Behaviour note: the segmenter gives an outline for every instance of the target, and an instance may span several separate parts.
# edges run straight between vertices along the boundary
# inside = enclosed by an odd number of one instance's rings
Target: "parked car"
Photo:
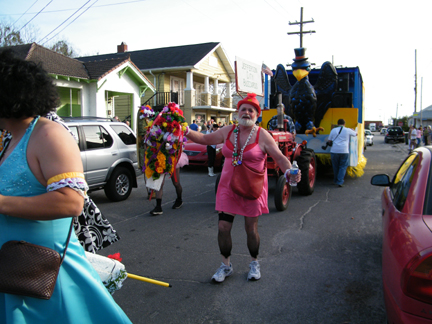
[[[197,165],[208,166],[208,161],[207,146],[193,142],[189,138],[185,144],[184,152],[188,155],[189,161],[189,165]],[[222,150],[223,144],[218,144],[216,147],[216,156],[215,160],[214,167],[222,167],[224,158],[222,154]]]
[[[136,177],[142,174],[138,166],[136,148],[136,137],[133,131],[124,123],[109,120],[111,119],[91,117],[65,117],[65,122],[74,134],[81,152],[81,157],[83,164],[85,177],[91,191],[95,190],[104,189],[106,196],[112,201],[121,201],[127,199],[131,193],[132,189],[138,187]]]
[[[383,232],[382,255],[382,278],[386,310],[388,323],[405,324],[416,323],[432,323],[432,198],[431,181],[432,145],[415,149],[402,164],[391,181],[388,175],[380,174],[372,177],[371,184],[386,187],[382,194],[382,224]]]
[[[380,133],[381,135],[385,135],[387,131],[387,128],[381,128]]]
[[[370,130],[365,130],[365,141],[366,145],[372,146],[373,144],[373,140],[374,136],[371,132]]]
[[[390,141],[403,142],[405,142],[405,136],[404,132],[400,126],[391,126],[387,128],[387,131],[385,135],[384,142],[387,143]]]

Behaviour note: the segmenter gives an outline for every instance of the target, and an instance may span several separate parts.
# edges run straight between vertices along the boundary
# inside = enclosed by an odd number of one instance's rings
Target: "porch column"
[[[213,80],[214,84],[214,87],[212,97],[212,106],[220,106],[220,96],[218,94],[218,80],[217,78]]]
[[[195,94],[195,90],[193,87],[193,71],[188,71],[186,77],[186,87],[184,91],[184,97],[185,95],[183,110],[186,121],[190,124],[192,123],[192,107],[195,105],[196,101]]]
[[[201,94],[202,98],[201,98],[203,101],[205,106],[211,106],[211,96],[209,84],[209,78],[207,75],[204,79],[204,92]]]
[[[226,84],[226,88],[227,86],[226,93],[227,94],[226,97],[224,99],[225,106],[229,108],[232,108],[233,103],[232,99],[231,86],[231,82],[227,83]]]

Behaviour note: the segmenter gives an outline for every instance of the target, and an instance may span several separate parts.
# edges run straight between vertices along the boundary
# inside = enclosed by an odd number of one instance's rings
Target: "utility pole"
[[[396,115],[395,122],[394,126],[398,126],[398,102],[397,104]]]
[[[420,91],[421,89],[420,98],[420,124],[422,125],[423,120],[422,117],[422,99],[423,83],[423,77],[421,77],[421,87]]]
[[[301,13],[300,22],[294,21],[296,22],[289,22],[289,25],[300,25],[300,31],[298,32],[289,32],[286,34],[290,35],[295,34],[300,35],[300,48],[304,47],[303,46],[303,34],[311,34],[316,32],[314,31],[303,31],[303,24],[309,23],[313,23],[314,22],[313,18],[309,21],[303,21],[303,7],[301,7]]]

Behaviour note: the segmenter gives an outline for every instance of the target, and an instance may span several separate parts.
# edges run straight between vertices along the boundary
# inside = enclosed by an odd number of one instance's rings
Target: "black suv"
[[[62,117],[67,125],[76,137],[81,153],[81,157],[83,164],[85,177],[91,191],[99,189],[104,189],[106,196],[112,201],[121,201],[127,199],[131,193],[132,189],[138,187],[136,177],[143,174],[138,166],[136,147],[136,138],[134,133],[125,123],[112,121],[106,118],[90,117]]]
[[[405,136],[403,130],[400,126],[391,126],[387,128],[387,131],[385,135],[384,142],[387,143],[390,141],[405,142]]]

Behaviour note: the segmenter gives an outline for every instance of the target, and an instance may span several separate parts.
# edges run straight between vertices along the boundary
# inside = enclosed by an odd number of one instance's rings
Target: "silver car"
[[[104,189],[106,196],[112,201],[121,201],[127,199],[131,193],[132,189],[138,187],[136,177],[142,174],[138,166],[136,147],[136,137],[133,131],[124,123],[109,120],[111,119],[91,117],[63,117],[64,121],[74,134],[77,139],[77,144],[80,148],[85,177],[91,191],[93,190]]]
[[[373,144],[373,139],[374,135],[372,134],[370,130],[365,130],[365,141],[366,145],[372,146]]]

